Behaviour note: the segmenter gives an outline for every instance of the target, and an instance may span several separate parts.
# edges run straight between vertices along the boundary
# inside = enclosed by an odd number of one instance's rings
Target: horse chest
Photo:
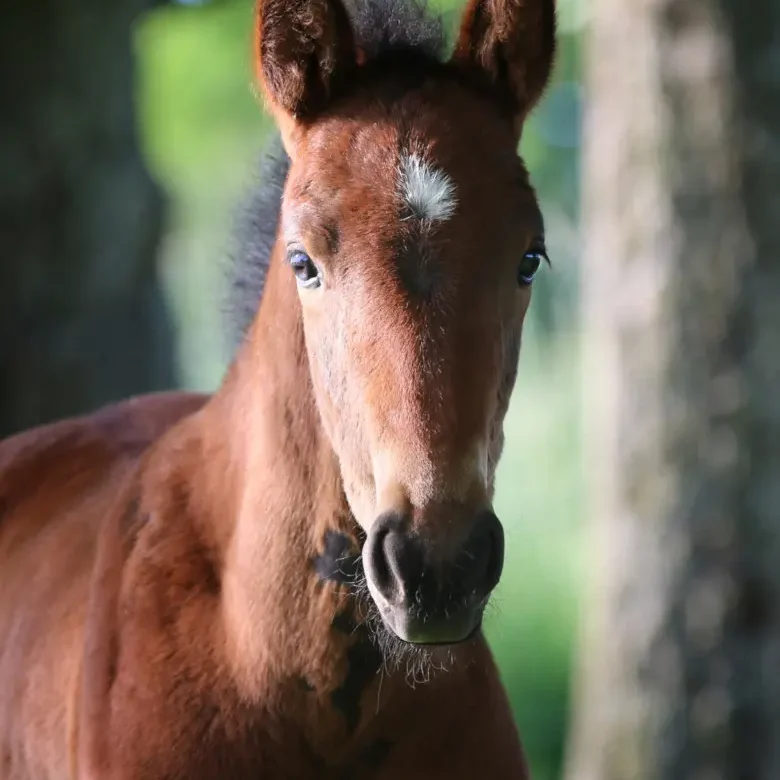
[[[327,689],[318,690],[303,678],[271,681],[264,695],[249,701],[222,666],[213,661],[214,648],[196,655],[191,648],[208,642],[206,635],[190,635],[179,651],[171,637],[146,637],[142,646],[126,640],[123,659],[110,691],[106,721],[86,724],[93,744],[88,762],[97,776],[120,780],[142,777],[152,780],[223,780],[293,779],[352,780],[374,777],[377,769],[385,763],[392,744],[378,735],[354,736],[367,713],[368,685],[375,679],[376,667],[368,675],[367,661],[354,652],[340,682]]]
[[[134,716],[129,708],[125,708],[122,721],[113,732],[108,763],[112,769],[105,776],[118,780],[142,777],[152,780],[224,780],[258,780],[264,778],[271,780],[359,780],[377,777],[377,772],[386,768],[394,743],[381,738],[361,740],[353,755],[352,741],[345,737],[329,746],[316,743],[302,723],[283,719],[265,707],[248,707],[228,695],[217,701],[208,696],[194,697],[174,695],[172,701],[152,706]]]

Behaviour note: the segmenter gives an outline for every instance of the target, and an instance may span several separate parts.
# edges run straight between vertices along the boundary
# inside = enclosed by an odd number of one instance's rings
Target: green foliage
[[[553,268],[539,276],[525,335],[520,375],[507,425],[507,444],[498,479],[497,510],[507,529],[507,559],[505,572],[487,628],[537,780],[551,780],[559,775],[566,728],[570,668],[579,571],[579,547],[581,495],[579,441],[580,408],[577,387],[577,344],[570,334],[575,321],[578,202],[579,122],[578,0],[560,1],[564,32],[555,78],[547,97],[527,126],[521,149],[543,204]],[[252,12],[250,0],[222,0],[198,7],[164,7],[140,21],[136,36],[139,59],[139,102],[143,141],[150,165],[171,196],[172,212],[163,261],[163,274],[178,321],[183,373],[190,388],[211,389],[219,382],[226,363],[220,312],[224,265],[232,223],[232,211],[245,188],[252,184],[254,166],[270,124],[252,90],[251,42]],[[461,0],[438,2],[454,25]]]
[[[263,134],[270,126],[252,89],[253,79],[251,56],[253,19],[251,2],[233,0],[191,8],[166,6],[144,18],[137,31],[136,40],[139,52],[140,108],[147,153],[151,165],[178,197],[200,197],[209,181],[216,188],[230,190],[241,170],[256,151]]]
[[[506,424],[506,446],[497,477],[496,511],[504,524],[506,535],[506,569],[495,598],[497,609],[487,620],[487,633],[503,675],[526,749],[533,765],[535,780],[551,779],[559,775],[565,739],[580,564],[581,507],[583,490],[580,471],[580,400],[577,392],[578,348],[572,338],[541,339],[532,324],[526,330],[520,372]]]

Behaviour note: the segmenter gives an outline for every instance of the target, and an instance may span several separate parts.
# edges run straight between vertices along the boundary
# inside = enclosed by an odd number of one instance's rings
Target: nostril
[[[390,529],[377,529],[368,535],[363,550],[364,565],[370,574],[371,579],[375,586],[383,595],[387,595],[393,588],[392,577],[384,552],[384,541]]]
[[[393,596],[395,601],[399,604],[410,604],[414,599],[422,578],[424,569],[424,563],[422,549],[404,534],[394,529],[386,535],[383,543],[384,557],[394,585]]]
[[[413,600],[423,574],[424,564],[422,551],[419,545],[404,532],[405,521],[403,517],[390,513],[379,517],[368,535],[363,554],[364,560],[371,582],[385,600],[398,606],[406,605]]]
[[[369,586],[380,607],[397,609],[419,616],[453,613],[467,605],[477,606],[493,589],[501,577],[504,559],[504,536],[501,524],[492,512],[484,512],[477,520],[470,535],[454,560],[438,565],[430,565],[428,555],[435,561],[437,557],[435,545],[407,532],[407,519],[400,514],[388,513],[377,518],[367,537],[363,550],[363,559]]]
[[[461,588],[467,593],[480,589],[483,583],[487,578],[487,572],[490,562],[492,543],[489,535],[475,529],[474,533],[470,536],[460,553],[456,561],[456,572],[459,576]]]
[[[502,527],[497,517],[491,512],[486,512],[479,519],[458,558],[461,579],[461,588],[467,592],[487,595],[497,584],[502,573],[504,556],[504,536]]]
[[[505,543],[503,527],[496,515],[489,511],[484,517],[485,533],[489,536],[491,544],[490,554],[486,574],[486,588],[488,592],[492,591],[496,586],[500,580],[503,569],[504,561]]]

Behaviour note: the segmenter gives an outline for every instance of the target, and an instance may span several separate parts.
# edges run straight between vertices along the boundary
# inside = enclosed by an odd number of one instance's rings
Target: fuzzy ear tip
[[[554,66],[557,47],[557,10],[555,0],[468,0],[451,61],[482,72],[506,97],[519,122],[532,111],[547,88]]]
[[[333,87],[354,58],[354,42],[350,19],[341,0],[257,0],[255,6],[254,52],[254,69],[260,89],[275,114],[284,114],[291,118],[318,110],[328,101]]]

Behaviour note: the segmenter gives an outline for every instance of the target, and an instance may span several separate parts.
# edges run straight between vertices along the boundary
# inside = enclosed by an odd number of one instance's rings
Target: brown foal
[[[442,57],[442,31],[414,0],[366,0],[349,12],[339,0],[258,0],[255,61],[262,93],[278,125],[285,152],[283,190],[266,265],[263,295],[222,386],[210,397],[173,393],[134,399],[93,414],[28,431],[0,443],[0,779],[69,778],[124,780],[339,778],[508,780],[528,777],[523,754],[503,688],[481,630],[482,611],[502,572],[503,531],[491,508],[494,473],[503,443],[502,423],[515,381],[522,327],[534,275],[545,257],[542,221],[533,189],[516,151],[523,122],[547,83],[554,55],[554,0],[470,0],[452,56]]]

